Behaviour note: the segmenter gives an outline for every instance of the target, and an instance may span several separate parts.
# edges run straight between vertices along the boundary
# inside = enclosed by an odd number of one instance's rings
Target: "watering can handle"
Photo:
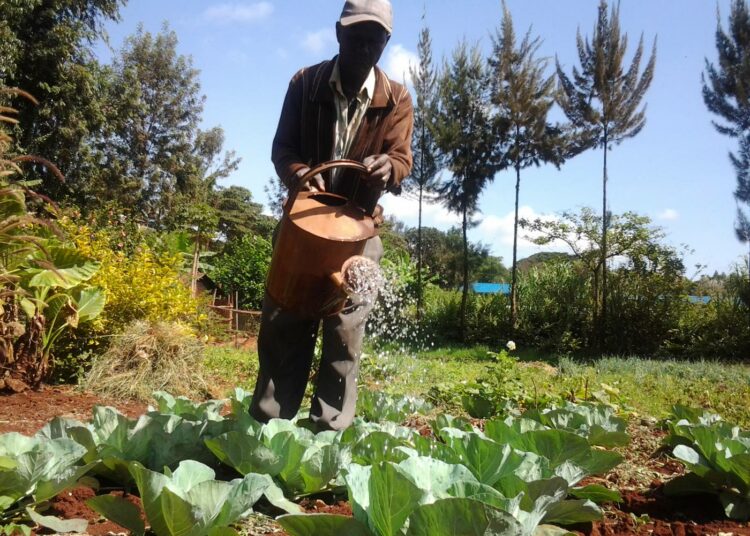
[[[336,168],[345,168],[354,169],[363,173],[367,173],[367,167],[360,162],[354,160],[344,159],[333,160],[319,164],[311,169],[300,178],[297,183],[291,191],[289,196],[284,206],[284,210],[288,212],[291,208],[296,200],[298,194],[302,188],[311,178],[320,173]]]

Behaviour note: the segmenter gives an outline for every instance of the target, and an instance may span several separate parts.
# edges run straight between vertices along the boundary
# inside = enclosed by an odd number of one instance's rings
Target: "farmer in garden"
[[[400,194],[400,183],[410,172],[412,163],[411,144],[413,113],[411,97],[404,86],[390,79],[376,66],[389,40],[392,30],[392,8],[389,0],[347,0],[336,25],[339,54],[332,59],[303,69],[296,73],[289,84],[272,148],[272,159],[278,175],[289,190],[310,168],[326,161],[345,158],[362,162],[369,169],[360,186],[358,174],[344,168],[315,176],[304,188],[309,190],[330,192],[352,198],[363,210],[373,214],[377,224],[382,222],[382,208],[376,203],[384,191]],[[264,422],[273,417],[292,418],[301,405],[310,371],[320,321],[307,319],[280,308],[266,292],[258,341],[260,369],[251,406],[251,415]],[[357,398],[356,385],[366,320],[373,305],[353,296],[340,314],[322,319],[322,356],[309,417],[319,430],[346,428],[353,420]],[[382,241],[376,236],[367,241],[363,255],[378,263],[383,253]]]

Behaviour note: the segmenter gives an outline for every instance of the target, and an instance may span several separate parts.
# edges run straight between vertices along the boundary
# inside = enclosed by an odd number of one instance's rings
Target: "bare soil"
[[[644,420],[632,420],[628,428],[633,442],[627,447],[618,450],[625,458],[625,462],[603,477],[589,479],[584,483],[598,483],[620,491],[624,502],[604,506],[605,519],[585,526],[572,527],[574,533],[584,536],[624,536],[629,535],[678,536],[750,536],[750,525],[726,520],[717,499],[713,496],[678,499],[663,495],[663,483],[685,472],[683,466],[668,456],[660,445],[665,434],[655,423]],[[31,435],[57,415],[85,421],[90,420],[93,405],[111,405],[133,419],[147,410],[145,404],[127,401],[108,400],[69,386],[49,386],[38,390],[0,396],[0,433],[15,431]],[[89,533],[95,535],[124,533],[124,529],[102,519],[85,505],[85,500],[93,496],[94,491],[89,488],[79,487],[61,494],[52,501],[52,513],[67,518],[84,518],[90,521]],[[350,505],[343,501],[331,500],[329,504],[319,499],[309,499],[300,504],[310,513],[331,513],[351,515]],[[430,435],[431,431],[426,419],[414,418],[405,423],[416,428],[424,435]],[[278,525],[271,530],[265,529],[251,534],[284,536]],[[128,496],[129,500],[138,501],[137,497]]]

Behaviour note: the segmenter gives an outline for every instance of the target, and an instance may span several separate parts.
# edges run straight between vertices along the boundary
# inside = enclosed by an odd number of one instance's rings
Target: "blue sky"
[[[657,2],[621,0],[621,29],[629,35],[629,58],[642,32],[647,49],[658,35],[656,75],[647,96],[647,125],[638,136],[614,147],[608,156],[610,209],[617,214],[629,210],[648,216],[665,230],[672,245],[688,244],[694,251],[686,256],[687,276],[694,276],[696,262],[707,266],[706,272],[729,270],[748,250],[736,240],[733,228],[737,208],[732,195],[737,183],[727,155],[735,144],[715,131],[701,97],[701,76],[705,58],[714,59],[717,5],[725,22],[730,0],[661,0]],[[224,183],[249,187],[256,201],[267,203],[263,187],[274,173],[269,151],[288,80],[298,68],[335,55],[337,49],[334,28],[343,0],[239,0],[230,2],[206,0],[130,0],[122,12],[122,22],[107,26],[112,49],[117,50],[140,22],[150,32],[158,32],[165,20],[178,36],[180,53],[192,56],[205,96],[204,127],[223,126],[226,137],[225,149],[234,149],[242,159],[239,170]],[[432,33],[434,59],[439,62],[463,39],[489,50],[492,34],[502,20],[499,0],[429,0],[394,0],[394,33],[379,65],[395,79],[403,80],[410,61],[416,60],[416,45],[424,11]],[[558,170],[550,166],[523,171],[520,202],[522,216],[550,215],[588,205],[600,211],[602,151],[582,153]],[[575,38],[578,27],[584,36],[592,34],[599,0],[506,0],[519,36],[529,28],[543,40],[539,54],[551,58],[550,70],[556,54],[567,73],[577,62]],[[509,265],[511,260],[514,175],[503,171],[486,190],[481,201],[481,223],[471,231],[471,239],[484,242]],[[387,212],[410,225],[417,225],[416,202],[387,195],[383,201]],[[425,224],[445,229],[460,221],[437,204],[426,209]],[[519,258],[541,250],[537,246],[521,240]],[[97,50],[105,61],[111,53],[103,45]]]

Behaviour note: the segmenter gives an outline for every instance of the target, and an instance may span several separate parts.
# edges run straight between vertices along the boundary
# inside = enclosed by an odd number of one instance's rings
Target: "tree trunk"
[[[516,172],[515,203],[514,224],[513,250],[512,255],[511,299],[511,326],[512,332],[515,332],[518,323],[517,318],[517,236],[519,208],[520,174],[520,167],[518,164],[515,166]]]
[[[464,198],[462,211],[463,255],[463,289],[460,313],[460,320],[461,340],[465,343],[467,339],[466,334],[466,310],[468,295],[468,253],[467,230],[467,214],[466,199]]]
[[[422,213],[423,191],[423,185],[420,183],[419,190],[418,224],[417,251],[417,320],[420,321],[422,317],[423,299],[422,272]]]
[[[199,264],[200,244],[200,240],[196,238],[192,265],[191,272],[191,295],[195,298],[197,295],[197,285]]]
[[[607,181],[608,183],[607,170],[608,132],[605,125],[604,132],[603,185],[602,233],[601,258],[601,269],[602,273],[601,282],[601,302],[599,334],[599,342],[601,350],[606,347],[607,325],[607,229],[608,225],[607,198]]]

